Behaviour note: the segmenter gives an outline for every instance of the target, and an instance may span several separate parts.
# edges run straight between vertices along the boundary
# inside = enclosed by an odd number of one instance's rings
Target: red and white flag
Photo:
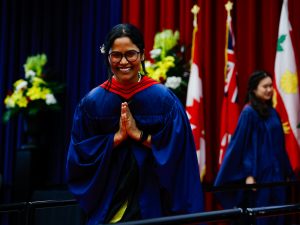
[[[237,78],[236,59],[234,51],[235,40],[232,28],[231,18],[230,11],[232,8],[232,3],[229,1],[225,6],[227,11],[226,32],[225,60],[225,69],[224,73],[225,77],[224,86],[224,95],[222,105],[221,117],[220,136],[219,164],[219,168],[223,160],[224,155],[237,124],[240,112],[239,107],[237,103],[238,95]]]
[[[285,135],[285,139],[286,149],[292,166],[295,171],[300,172],[300,128],[299,130],[300,119],[299,85],[295,57],[291,37],[292,28],[289,21],[288,10],[288,1],[284,0],[283,2],[280,19],[277,47],[275,62],[275,85],[274,83],[275,90],[273,100],[274,106],[280,115]]]
[[[199,49],[200,36],[198,31],[197,20],[197,14],[199,10],[199,6],[194,6],[192,10],[194,14],[194,20],[193,24],[194,28],[193,33],[192,52],[191,71],[189,80],[188,84],[186,106],[186,111],[188,115],[190,122],[195,142],[199,168],[201,179],[202,180],[205,174],[205,153],[204,122],[203,99],[202,75],[200,72],[200,47]]]

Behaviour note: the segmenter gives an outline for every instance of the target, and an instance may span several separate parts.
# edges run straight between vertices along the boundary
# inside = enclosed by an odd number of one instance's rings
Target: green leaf
[[[32,108],[28,109],[28,115],[31,116],[36,115],[38,113],[39,109],[40,108]]]
[[[61,84],[56,82],[55,83],[53,82],[51,83],[48,84],[48,85],[50,89],[51,89],[54,94],[63,93],[63,92],[65,88],[65,84]]]
[[[282,45],[286,38],[286,35],[282,35],[278,38],[277,45],[277,51],[283,51],[284,50],[282,46],[281,47],[281,43]]]
[[[3,122],[6,123],[9,121],[12,115],[12,113],[9,109],[8,111],[4,112],[2,119]]]
[[[53,105],[48,105],[48,108],[51,110],[55,110],[56,111],[61,110],[61,106],[57,104],[51,104]]]
[[[188,82],[187,82],[183,80],[181,82],[181,86],[182,86],[186,88],[188,86]]]
[[[41,76],[41,75],[43,71],[43,67],[47,62],[47,56],[43,53],[44,54],[39,54],[32,56],[28,57],[25,64],[24,65],[25,72],[29,72],[27,71],[32,70],[35,72],[36,72],[37,76]]]

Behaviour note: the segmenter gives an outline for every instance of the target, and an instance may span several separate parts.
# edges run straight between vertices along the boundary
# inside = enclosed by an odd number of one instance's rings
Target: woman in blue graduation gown
[[[261,183],[282,182],[293,176],[292,169],[285,149],[284,136],[281,122],[279,117],[272,105],[273,88],[271,76],[263,71],[256,71],[251,76],[248,83],[248,103],[241,112],[237,127],[226,152],[214,185],[217,186],[238,183],[244,183],[248,184]],[[274,188],[266,188],[250,191],[227,191],[218,193],[217,196],[224,208],[241,207],[255,207],[285,204],[286,198],[286,191],[284,187],[276,187]],[[275,218],[261,219],[257,220],[257,224],[283,224],[282,218]]]
[[[195,147],[191,130],[185,111],[177,97],[163,85],[139,73],[141,67],[145,73],[144,64],[144,43],[142,35],[137,28],[129,24],[119,24],[113,28],[107,37],[102,50],[106,57],[109,68],[109,77],[107,81],[90,91],[80,102],[75,112],[73,126],[66,167],[66,175],[70,190],[79,202],[89,218],[87,224],[110,223],[180,214],[200,212],[203,210],[203,200]]]

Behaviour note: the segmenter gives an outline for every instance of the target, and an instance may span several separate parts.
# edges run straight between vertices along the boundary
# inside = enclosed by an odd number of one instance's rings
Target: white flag
[[[295,171],[300,171],[300,128],[299,130],[300,119],[299,85],[295,57],[291,37],[292,28],[288,16],[288,1],[284,0],[282,7],[280,19],[277,47],[275,62],[275,87],[274,106],[279,113],[281,118],[285,134],[286,147],[292,166]]]

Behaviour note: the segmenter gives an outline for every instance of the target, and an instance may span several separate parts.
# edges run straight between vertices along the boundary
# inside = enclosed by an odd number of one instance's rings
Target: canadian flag
[[[202,76],[199,69],[200,67],[200,53],[199,55],[200,50],[199,46],[200,38],[198,30],[197,22],[197,18],[198,17],[194,16],[194,24],[193,22],[194,28],[193,32],[192,53],[191,70],[188,85],[187,91],[186,110],[191,126],[195,142],[199,168],[201,179],[202,181],[205,174],[205,155],[204,120],[203,101],[203,97]],[[197,10],[195,5],[192,10]]]
[[[235,40],[234,37],[231,20],[230,11],[232,8],[232,3],[228,2],[225,6],[227,10],[226,33],[225,59],[225,69],[224,73],[225,77],[224,88],[224,95],[222,105],[221,117],[220,134],[220,142],[219,159],[218,163],[220,167],[224,157],[225,152],[237,125],[240,112],[239,106],[237,102],[238,96],[237,78],[236,59],[234,51]]]
[[[292,166],[295,172],[300,172],[300,128],[299,130],[300,119],[299,85],[295,57],[291,37],[291,33],[292,29],[288,17],[288,1],[284,0],[283,2],[280,19],[277,47],[275,62],[275,85],[274,83],[275,90],[273,100],[274,106],[280,115],[285,135],[285,139],[286,149]]]

